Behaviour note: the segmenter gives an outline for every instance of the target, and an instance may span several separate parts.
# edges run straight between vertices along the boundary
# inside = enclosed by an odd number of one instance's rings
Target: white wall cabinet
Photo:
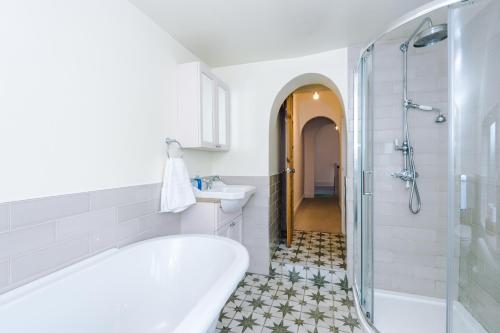
[[[213,202],[198,202],[192,207],[181,213],[181,233],[186,234],[211,234],[229,238],[242,243],[242,210],[229,214],[222,211],[219,203]]]
[[[179,65],[177,72],[178,108],[178,124],[176,138],[181,142],[184,147],[189,148],[207,150],[219,150],[224,151],[229,149],[230,145],[230,92],[226,84],[214,75],[207,66],[199,62],[193,62]]]

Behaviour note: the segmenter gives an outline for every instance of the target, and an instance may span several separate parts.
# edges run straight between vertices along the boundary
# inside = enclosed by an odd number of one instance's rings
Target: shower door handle
[[[467,187],[468,179],[467,175],[463,174],[461,175],[460,176],[460,210],[465,210],[468,208],[467,199],[468,201],[467,194]]]
[[[369,171],[363,170],[362,175],[362,195],[368,196],[372,196],[373,195],[373,191],[372,190],[368,185],[368,177],[373,175],[373,171]]]

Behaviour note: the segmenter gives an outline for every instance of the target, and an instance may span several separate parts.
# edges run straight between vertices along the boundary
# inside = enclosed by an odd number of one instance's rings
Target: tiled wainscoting
[[[240,184],[257,186],[256,192],[249,201],[243,210],[243,243],[249,252],[250,260],[249,273],[268,274],[270,265],[270,220],[270,177],[266,176],[223,176],[223,180],[228,184]]]
[[[283,210],[282,189],[282,175],[280,174],[270,176],[270,204],[269,211],[270,215],[269,220],[269,237],[270,243],[269,243],[271,254],[277,249],[280,243],[281,235],[281,223]]]
[[[160,184],[143,185],[27,200],[0,204],[0,293],[11,289],[105,250],[116,246],[120,247],[137,241],[163,235],[179,233],[179,216],[172,214],[159,214]]]

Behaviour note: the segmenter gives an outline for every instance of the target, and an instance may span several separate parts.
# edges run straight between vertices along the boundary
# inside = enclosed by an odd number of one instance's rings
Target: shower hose
[[[409,157],[410,165],[410,169],[412,173],[412,178],[410,190],[409,205],[409,210],[414,214],[418,214],[421,208],[421,201],[420,197],[416,177],[417,179],[417,174],[414,160],[413,147],[411,147],[410,150]],[[414,202],[416,199],[416,208],[414,208]]]

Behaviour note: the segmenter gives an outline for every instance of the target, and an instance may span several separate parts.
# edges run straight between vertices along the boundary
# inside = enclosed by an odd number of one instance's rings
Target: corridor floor
[[[341,212],[339,206],[337,197],[318,197],[316,198],[308,198],[304,199],[297,210],[294,220],[294,226],[295,230],[324,232],[338,234],[336,233],[341,233]]]
[[[360,333],[359,322],[356,316],[352,292],[348,284],[344,263],[345,243],[342,235],[328,233],[295,231],[293,244],[288,248],[284,245],[280,245],[272,259],[270,276],[251,274],[247,274],[229,299],[220,315],[216,332],[298,333],[307,332],[316,333],[329,332]]]

